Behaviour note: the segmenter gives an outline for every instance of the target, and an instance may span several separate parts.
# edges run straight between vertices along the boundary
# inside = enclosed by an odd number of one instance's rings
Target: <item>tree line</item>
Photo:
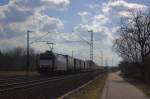
[[[13,70],[24,70],[28,69],[26,62],[27,59],[26,48],[21,47],[17,47],[12,49],[0,51],[0,70],[6,70],[4,71]],[[29,69],[31,70],[35,70],[36,68],[36,55],[33,49],[30,49],[30,65]]]
[[[150,10],[149,12],[145,12],[141,11],[137,10],[139,11],[135,11],[131,12],[129,17],[127,18],[122,18],[120,24],[121,22],[120,27],[118,33],[119,35],[117,39],[116,39],[114,43],[114,47],[117,53],[121,56],[123,60],[119,65],[123,73],[127,76],[136,78],[146,82],[150,82]]]

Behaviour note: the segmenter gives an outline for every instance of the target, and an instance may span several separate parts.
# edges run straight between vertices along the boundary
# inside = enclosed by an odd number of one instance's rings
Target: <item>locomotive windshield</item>
[[[55,57],[54,53],[51,51],[46,51],[45,53],[41,53],[40,55],[39,66],[41,69],[44,68],[49,68],[53,69],[53,65]]]
[[[55,57],[54,53],[50,51],[46,51],[45,53],[40,54],[40,60],[52,59],[56,58]]]

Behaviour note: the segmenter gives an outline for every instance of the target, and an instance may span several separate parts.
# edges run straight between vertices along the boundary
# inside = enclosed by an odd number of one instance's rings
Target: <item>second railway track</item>
[[[76,76],[81,75],[79,74],[75,74],[73,75],[69,75],[65,76],[67,75],[53,77],[49,78],[44,78],[36,80],[24,81],[21,82],[9,83],[10,82],[2,84],[0,86],[0,93],[3,93],[7,91],[12,91],[18,89],[32,87],[39,85],[41,85],[45,84],[49,82],[61,80]],[[84,74],[86,74],[85,72]]]

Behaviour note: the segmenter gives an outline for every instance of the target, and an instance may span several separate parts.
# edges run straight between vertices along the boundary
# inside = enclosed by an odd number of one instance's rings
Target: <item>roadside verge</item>
[[[127,82],[131,84],[142,91],[143,91],[143,93],[149,97],[150,97],[150,85],[139,80],[135,79],[128,78],[124,78]]]
[[[104,87],[106,78],[106,74],[101,74],[103,75],[100,75],[96,77],[92,80],[91,80],[85,84],[78,88],[73,90],[58,98],[59,99],[98,99],[96,98],[100,97],[101,94]]]

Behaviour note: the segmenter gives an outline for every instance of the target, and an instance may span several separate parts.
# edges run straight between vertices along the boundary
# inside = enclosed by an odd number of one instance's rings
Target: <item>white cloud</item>
[[[114,34],[118,31],[114,30],[119,28],[118,27],[116,23],[118,23],[120,17],[130,17],[130,12],[128,12],[132,9],[139,9],[146,10],[148,7],[145,5],[140,4],[136,3],[131,3],[124,0],[109,0],[107,3],[105,2],[101,4],[93,4],[95,5],[90,4],[88,7],[90,8],[89,12],[87,11],[81,11],[77,14],[81,17],[81,23],[74,27],[76,28],[73,28],[77,31],[81,31],[82,32],[93,29],[96,32],[104,33],[107,39],[113,40],[114,36]],[[99,10],[99,13],[97,13],[97,10]],[[92,13],[95,12],[94,14]]]
[[[47,8],[53,10],[58,10],[62,11],[62,9],[66,9],[70,3],[70,1],[68,0],[10,0],[9,3],[4,5],[0,6],[0,48],[10,48],[16,46],[25,46],[26,36],[26,31],[28,30],[32,30],[36,32],[31,33],[30,36],[31,41],[43,35],[44,33],[49,32],[56,32],[64,28],[64,24],[63,20],[62,20],[57,17],[53,17],[49,16],[44,13],[41,12],[47,9]],[[50,39],[54,41],[56,39],[50,36],[49,36],[49,38],[44,39],[46,40]],[[38,46],[38,44],[34,44],[34,46]],[[10,39],[11,41],[11,42],[9,41]],[[59,39],[58,43],[60,41]],[[57,35],[56,37],[58,37]]]
[[[82,22],[75,27],[74,26],[74,30],[80,32],[81,34],[79,35],[82,35],[83,32],[87,32],[89,30],[93,30],[95,32],[103,33],[103,32],[106,34],[102,35],[102,36],[106,37],[105,36],[109,34],[110,33],[105,33],[106,32],[108,32],[108,30],[106,26],[106,24],[110,23],[109,22],[109,18],[104,15],[100,14],[96,15],[95,15],[88,17],[85,18],[84,16],[84,20],[83,20],[82,21]],[[88,20],[86,22],[84,21],[85,20]]]
[[[0,25],[1,29],[0,31],[1,33],[0,35],[3,35],[4,32],[6,35],[6,32],[10,35],[14,33],[12,32],[7,31],[9,32],[5,31],[8,30],[15,31],[13,32],[18,34],[18,32],[22,33],[22,34],[28,30],[39,31],[44,32],[48,32],[52,31],[50,32],[57,31],[59,29],[63,29],[64,25],[62,21],[58,18],[52,17],[46,15],[42,15],[39,13],[35,13],[35,14],[29,17],[26,21],[20,22],[15,22],[3,25],[2,24]],[[16,35],[13,36],[17,37]]]
[[[63,8],[67,7],[70,3],[70,1],[68,0],[41,0],[44,4],[48,4],[48,5],[53,7],[56,8]]]
[[[117,15],[124,17],[131,17],[131,13],[128,11],[121,11],[117,13],[119,14]]]
[[[99,25],[97,26],[101,25],[104,25],[108,23],[109,22],[109,18],[102,14],[98,14],[97,16],[96,14],[93,18],[93,23],[92,21],[93,25]]]
[[[86,23],[90,20],[86,20],[89,19],[90,13],[89,13],[85,11],[83,12],[78,12],[78,14],[81,18],[82,22]]]
[[[64,27],[63,20],[62,22],[59,18],[51,17],[47,15],[42,15],[39,13],[35,13],[27,22],[26,20],[27,26],[31,26],[29,25],[32,24],[33,27],[36,28],[37,31],[44,31],[42,32],[51,31],[57,31],[57,29],[63,29]],[[31,22],[32,22],[34,23],[30,23]]]
[[[107,3],[103,3],[102,6],[102,12],[107,15],[111,15],[112,13],[117,11],[118,12],[121,10],[129,10],[127,11],[132,10],[146,10],[148,7],[146,5],[135,3],[128,2],[124,0],[111,0]]]
[[[94,40],[96,49],[100,49],[104,50],[104,53],[108,53],[110,54],[105,54],[106,57],[110,56],[111,54],[115,54],[112,50],[113,41],[117,36],[117,32],[119,28],[118,24],[119,26],[120,17],[130,17],[130,11],[132,10],[136,10],[138,9],[146,11],[147,8],[149,8],[145,5],[137,3],[134,3],[128,2],[124,0],[110,0],[107,2],[105,2],[101,4],[93,4],[95,5],[89,4],[88,8],[89,10],[83,11],[81,11],[77,14],[81,17],[81,21],[76,27],[75,25],[74,30],[78,31],[80,36],[88,38],[90,35],[87,34],[87,32],[87,31],[93,29],[95,33],[94,34]],[[98,55],[98,51],[95,51],[96,59],[97,61]],[[114,57],[118,58],[118,61],[116,59],[115,62],[116,63],[120,60],[120,58],[116,56]],[[83,34],[85,34],[86,32],[86,35]]]
[[[1,6],[0,7],[0,29],[1,35],[5,36],[6,33],[6,37],[7,39],[7,34],[9,35],[10,33],[10,36],[12,32],[18,33],[19,32],[23,32],[27,30],[28,29],[36,30],[41,31],[51,31],[59,29],[62,29],[64,26],[63,21],[58,18],[54,17],[51,17],[45,14],[41,14],[40,9],[43,9],[44,6],[52,6],[58,9],[61,7],[60,9],[66,8],[69,5],[70,1],[68,0],[10,0],[8,4]],[[21,28],[18,28],[19,27]]]
[[[112,2],[108,5],[111,7],[116,7],[123,8],[121,7],[128,9],[144,9],[148,7],[146,6],[141,4],[133,3],[129,3],[123,0],[118,0],[113,2]]]
[[[1,6],[0,7],[0,20],[6,20],[4,21],[11,19],[11,20],[15,18],[18,18],[18,20],[16,19],[12,21],[22,21],[26,19],[26,17],[27,17],[31,16],[34,12],[41,11],[49,9],[58,10],[62,10],[67,8],[70,3],[70,1],[68,0],[10,0],[8,4]]]

